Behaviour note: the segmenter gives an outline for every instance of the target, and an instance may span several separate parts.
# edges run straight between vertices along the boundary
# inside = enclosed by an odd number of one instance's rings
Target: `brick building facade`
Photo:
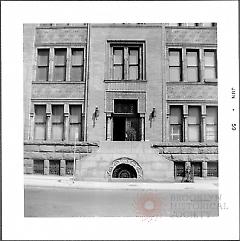
[[[29,174],[35,173],[41,174],[72,175],[74,168],[78,178],[84,180],[110,180],[114,178],[136,178],[140,180],[169,181],[177,180],[183,176],[186,168],[192,165],[195,176],[206,178],[218,175],[217,61],[217,29],[214,23],[200,23],[198,24],[30,24],[24,25],[24,157],[24,173]]]

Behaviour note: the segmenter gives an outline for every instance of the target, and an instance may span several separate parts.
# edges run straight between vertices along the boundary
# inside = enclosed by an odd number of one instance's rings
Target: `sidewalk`
[[[122,189],[126,190],[130,189],[156,190],[182,190],[186,189],[193,190],[218,190],[218,179],[207,179],[205,180],[201,179],[197,180],[193,183],[158,183],[154,182],[150,183],[134,182],[114,182],[80,181],[74,181],[73,183],[73,178],[70,176],[55,176],[33,175],[24,175],[24,186],[51,187],[60,187],[82,189]]]

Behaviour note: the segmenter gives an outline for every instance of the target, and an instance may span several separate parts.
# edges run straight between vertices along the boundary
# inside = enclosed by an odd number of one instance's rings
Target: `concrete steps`
[[[142,173],[142,180],[165,182],[174,182],[174,170],[173,163],[165,158],[161,155],[156,152],[151,146],[151,142],[114,142],[107,141],[99,143],[99,150],[94,153],[90,154],[78,162],[78,165],[76,166],[77,172],[77,176],[79,180],[100,180],[102,179],[112,181],[114,180],[108,172],[112,172],[116,165],[114,164],[117,160],[119,164],[124,163],[135,166],[135,170],[136,168],[142,169],[137,173]]]

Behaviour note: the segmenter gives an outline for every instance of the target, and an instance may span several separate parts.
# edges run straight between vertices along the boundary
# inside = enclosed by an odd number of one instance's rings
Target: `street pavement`
[[[193,217],[218,216],[219,212],[218,205],[218,185],[217,180],[206,180],[204,183],[201,179],[196,183],[139,183],[135,182],[129,183],[117,182],[85,182],[75,181],[74,183],[70,177],[43,176],[25,175],[24,180],[25,187],[24,198],[24,209],[25,217],[140,217],[150,219],[163,216],[172,217]]]

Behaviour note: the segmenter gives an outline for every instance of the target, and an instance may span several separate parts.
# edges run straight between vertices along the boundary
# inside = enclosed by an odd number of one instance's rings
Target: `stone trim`
[[[117,159],[113,161],[111,165],[108,169],[106,173],[106,177],[110,179],[112,178],[112,174],[114,170],[118,165],[123,164],[127,164],[133,167],[135,170],[137,174],[137,179],[143,179],[143,171],[140,165],[134,160],[127,157],[123,157],[118,159]]]

